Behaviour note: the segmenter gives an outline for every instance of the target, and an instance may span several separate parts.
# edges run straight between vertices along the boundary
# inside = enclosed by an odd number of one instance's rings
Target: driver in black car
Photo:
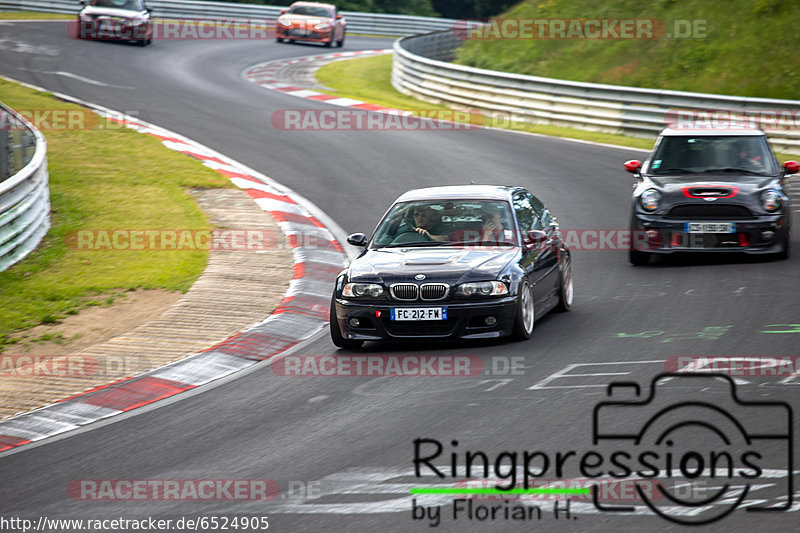
[[[444,242],[449,241],[449,237],[446,235],[433,233],[436,229],[438,215],[431,207],[425,206],[416,206],[413,213],[414,231],[435,241]]]

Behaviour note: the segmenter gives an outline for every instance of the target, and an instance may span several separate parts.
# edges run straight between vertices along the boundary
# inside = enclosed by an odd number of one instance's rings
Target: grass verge
[[[442,105],[425,102],[396,91],[391,83],[392,56],[388,54],[334,62],[326,65],[317,71],[316,78],[323,85],[331,89],[319,91],[338,96],[356,99],[388,107],[411,111],[416,115],[450,109]],[[484,125],[551,136],[589,141],[626,147],[650,150],[653,146],[653,140],[549,125],[538,125],[515,121],[506,121],[481,118],[480,122]],[[798,159],[797,155],[775,153],[781,162]]]
[[[71,111],[86,117],[84,121],[73,121],[73,129],[52,127],[42,131],[47,140],[50,181],[51,228],[36,251],[0,275],[0,351],[11,335],[38,324],[54,322],[87,306],[136,288],[186,291],[205,269],[208,250],[115,250],[95,251],[77,248],[69,238],[76,230],[153,229],[211,229],[208,220],[187,191],[194,188],[217,188],[230,186],[228,180],[185,155],[165,148],[157,139],[111,123],[78,106],[60,101],[50,95],[0,80],[3,103],[24,114]]]

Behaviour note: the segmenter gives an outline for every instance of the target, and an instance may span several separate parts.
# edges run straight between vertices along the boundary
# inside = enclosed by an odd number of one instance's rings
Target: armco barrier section
[[[186,19],[261,20],[274,21],[286,6],[272,6],[216,2],[209,2],[185,0],[146,0],[146,5],[152,10],[154,18],[173,19]],[[344,12],[348,32],[382,35],[405,36],[452,28],[456,21],[451,19],[397,15]],[[0,9],[13,10],[21,10],[70,14],[77,14],[81,6],[76,0],[0,0]]]
[[[457,49],[463,42],[452,29],[443,31],[403,38],[395,42],[392,83],[397,90],[421,99],[460,108],[477,109],[490,114],[502,113],[523,121],[652,138],[666,125],[667,114],[678,110],[697,111],[715,110],[740,112],[769,110],[786,111],[796,119],[800,116],[800,101],[742,97],[577,82],[508,73],[464,66],[451,63]],[[765,128],[775,149],[787,153],[800,153],[800,129],[777,123],[775,129]]]
[[[49,212],[50,208],[46,151],[46,140],[36,128],[10,109],[0,105],[1,123],[14,126],[0,129],[0,151],[0,219],[0,271],[6,270],[34,250],[49,229]]]

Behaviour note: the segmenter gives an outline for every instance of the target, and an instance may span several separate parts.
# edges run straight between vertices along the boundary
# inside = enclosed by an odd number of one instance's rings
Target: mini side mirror
[[[800,172],[800,163],[793,160],[784,162],[784,167],[787,174],[794,174]]]
[[[280,14],[286,14],[288,11],[288,9],[286,8],[280,10]]]
[[[337,14],[336,17],[337,21],[338,19],[342,19],[343,17],[343,15],[341,14]]]
[[[629,160],[624,163],[625,170],[631,173],[635,173],[639,172],[642,166],[641,161],[637,160]]]
[[[355,233],[348,236],[347,240],[348,244],[359,247],[364,247],[367,243],[367,238],[365,234],[361,233]]]

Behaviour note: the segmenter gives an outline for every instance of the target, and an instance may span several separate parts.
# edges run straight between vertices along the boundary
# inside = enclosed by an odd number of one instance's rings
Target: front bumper
[[[380,340],[421,338],[464,339],[496,338],[510,335],[513,329],[517,306],[515,297],[505,297],[490,300],[474,301],[444,301],[404,303],[400,302],[384,302],[374,303],[341,299],[335,299],[336,318],[343,336],[348,339],[373,341]],[[447,320],[439,321],[390,321],[390,308],[412,308],[414,307],[447,307]],[[486,325],[485,320],[489,315],[497,319],[494,325]],[[350,320],[356,318],[359,323],[358,327],[350,326]]]
[[[289,28],[281,26],[276,27],[276,38],[290,39],[298,41],[321,42],[327,42],[331,40],[332,30],[325,30],[321,31],[317,30],[305,30],[301,28]]]
[[[681,219],[635,213],[632,222],[632,235],[639,237],[633,239],[633,249],[649,253],[666,254],[681,252],[702,253],[724,253],[737,252],[751,254],[768,254],[782,252],[790,230],[789,218],[787,214],[780,214],[728,220],[714,219]],[[685,229],[688,222],[735,223],[735,233],[686,233]]]

